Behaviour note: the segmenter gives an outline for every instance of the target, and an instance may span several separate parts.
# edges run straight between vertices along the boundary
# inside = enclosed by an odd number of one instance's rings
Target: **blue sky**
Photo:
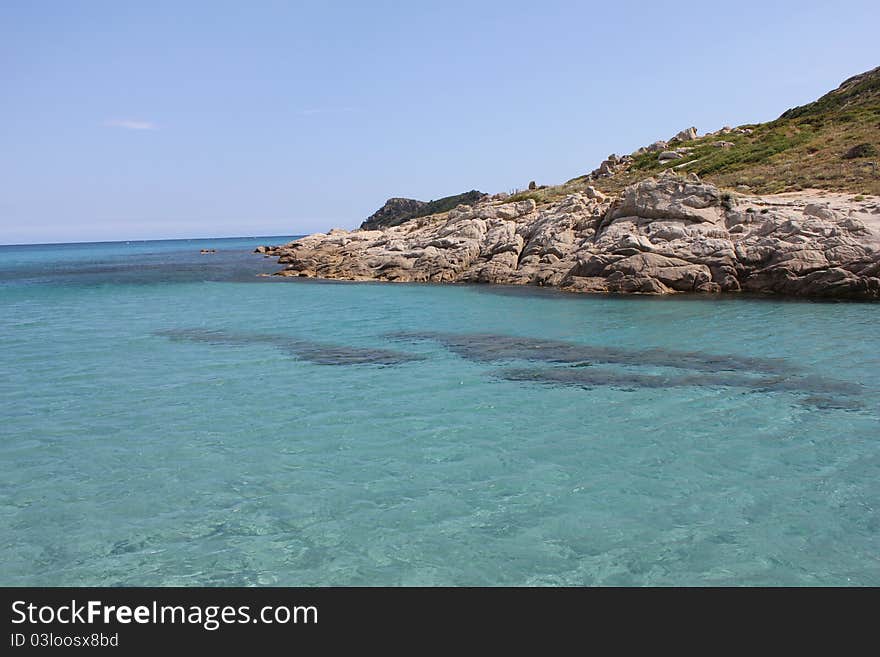
[[[392,195],[431,199],[472,189],[494,192],[525,186],[532,179],[551,185],[589,171],[611,152],[625,153],[694,124],[700,131],[774,118],[789,107],[813,100],[849,76],[880,65],[880,6],[875,2],[515,2],[186,2],[62,2],[2,0],[0,16],[0,243],[211,236],[296,234],[356,225]]]

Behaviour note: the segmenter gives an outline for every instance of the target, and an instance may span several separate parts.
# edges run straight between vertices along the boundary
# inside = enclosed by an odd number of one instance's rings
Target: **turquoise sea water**
[[[880,585],[880,304],[785,302],[743,298],[715,300],[586,297],[491,287],[348,284],[257,278],[275,263],[249,253],[258,244],[284,240],[263,238],[15,247],[0,247],[0,585]]]

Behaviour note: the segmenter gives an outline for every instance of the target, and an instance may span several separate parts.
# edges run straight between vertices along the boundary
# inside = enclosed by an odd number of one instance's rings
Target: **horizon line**
[[[67,241],[59,242],[24,242],[0,243],[0,247],[29,246],[52,246],[82,244],[136,243],[144,242],[167,241],[198,241],[228,239],[255,239],[285,237],[303,237],[310,233],[298,233],[287,235],[283,234],[269,235],[237,235],[164,238],[146,238],[124,239],[94,240]]]

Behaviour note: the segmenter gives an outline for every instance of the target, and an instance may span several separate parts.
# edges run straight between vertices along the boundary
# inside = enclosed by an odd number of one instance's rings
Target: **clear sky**
[[[418,2],[120,1],[0,0],[0,243],[252,235],[287,235],[355,226],[392,195],[431,199],[476,188],[488,192],[507,191],[533,180],[551,185],[592,170],[610,152],[625,153],[694,124],[701,131],[774,118],[787,108],[813,100],[849,76],[880,65],[880,4],[876,1],[646,2],[458,1]]]

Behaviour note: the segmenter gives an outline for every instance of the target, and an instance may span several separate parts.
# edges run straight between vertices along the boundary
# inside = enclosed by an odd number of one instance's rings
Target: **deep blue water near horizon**
[[[255,246],[289,237],[0,247],[0,585],[880,585],[880,304],[787,302],[733,297],[720,299],[588,297],[484,286],[345,284],[259,278],[277,265],[251,253]]]

